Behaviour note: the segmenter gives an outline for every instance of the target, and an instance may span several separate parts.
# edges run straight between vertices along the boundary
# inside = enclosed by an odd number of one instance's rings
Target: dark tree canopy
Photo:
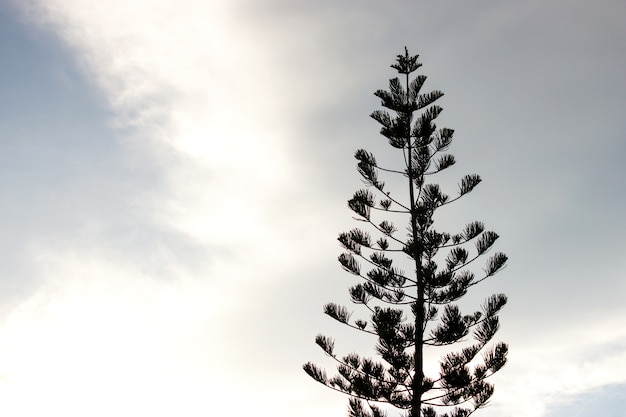
[[[475,285],[498,272],[505,266],[508,256],[499,252],[487,255],[499,236],[479,221],[469,222],[461,232],[449,233],[435,229],[435,213],[470,192],[482,181],[476,173],[460,178],[456,195],[446,195],[438,184],[431,182],[436,175],[455,164],[455,159],[448,151],[454,133],[452,129],[436,127],[435,121],[443,109],[435,103],[444,95],[441,91],[421,92],[427,76],[413,74],[422,64],[405,49],[392,66],[400,75],[390,80],[389,89],[375,91],[384,109],[370,114],[381,126],[381,134],[397,152],[399,164],[395,167],[380,167],[372,153],[362,149],[356,151],[357,169],[367,187],[357,191],[347,204],[364,227],[339,234],[338,240],[345,251],[338,258],[344,270],[360,278],[361,282],[349,288],[350,299],[369,314],[369,319],[354,319],[346,307],[331,303],[324,305],[325,314],[358,331],[367,333],[377,338],[375,349],[380,358],[374,359],[353,353],[338,357],[334,350],[334,339],[323,335],[316,336],[316,342],[337,364],[337,374],[329,378],[324,370],[310,362],[303,369],[318,382],[350,396],[348,415],[352,417],[377,417],[386,415],[387,410],[395,408],[412,417],[465,417],[486,405],[495,388],[487,380],[505,364],[508,348],[505,343],[490,343],[499,327],[498,313],[508,300],[504,294],[490,295],[477,312],[463,313],[456,303]],[[425,373],[424,355],[426,350],[450,346],[439,362],[439,372],[433,376]],[[404,196],[390,195],[381,176],[404,186]],[[483,256],[486,261],[481,272],[476,275],[474,266]]]

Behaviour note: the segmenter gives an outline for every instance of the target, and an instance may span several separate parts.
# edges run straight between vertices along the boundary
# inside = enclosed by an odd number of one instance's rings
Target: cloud
[[[54,1],[29,3],[30,16],[58,35],[69,47],[89,78],[99,87],[114,113],[125,162],[134,167],[155,166],[158,172],[139,187],[128,187],[123,176],[108,179],[106,196],[120,198],[125,204],[103,204],[80,214],[79,229],[63,235],[45,236],[43,231],[25,246],[31,274],[41,276],[37,287],[14,303],[1,325],[0,391],[12,400],[2,405],[3,412],[20,417],[63,409],[65,415],[204,415],[236,408],[251,415],[261,409],[280,410],[289,415],[290,402],[275,405],[276,392],[289,392],[308,411],[311,399],[291,384],[291,371],[300,374],[301,355],[294,354],[293,342],[286,339],[281,325],[294,326],[296,317],[285,315],[279,301],[285,288],[320,270],[311,254],[318,250],[315,240],[325,232],[316,217],[324,214],[324,196],[316,192],[306,150],[293,145],[294,127],[299,121],[289,112],[292,84],[270,72],[271,46],[239,45],[242,36],[253,37],[255,33],[229,27],[233,17],[224,7],[197,2],[160,3],[136,2],[95,3]],[[286,299],[283,305],[304,304],[298,300]],[[299,338],[304,330],[294,329],[289,336]],[[239,398],[246,391],[245,405]],[[40,401],[27,401],[33,395]]]
[[[289,415],[295,409],[301,409],[301,415],[314,416],[321,410],[342,410],[343,398],[324,391],[309,393],[306,387],[313,384],[298,370],[303,352],[293,353],[293,339],[301,339],[292,324],[298,317],[281,316],[284,311],[275,299],[264,298],[263,282],[253,286],[258,299],[246,292],[236,283],[201,279],[201,275],[214,273],[210,268],[189,272],[161,262],[162,267],[169,266],[174,281],[156,280],[131,261],[89,249],[62,250],[41,248],[31,259],[46,275],[46,282],[5,317],[0,325],[0,391],[5,399],[1,408],[4,413],[19,417],[61,412],[68,416],[92,415],[96,416],[149,414],[156,416],[185,415],[189,417],[231,412],[255,414],[264,409],[280,415]],[[258,303],[277,304],[275,308],[260,308]],[[300,377],[294,382],[294,372]]]
[[[113,411],[140,412],[149,411],[155,402],[145,402],[155,395],[169,395],[158,402],[163,410],[152,410],[158,415],[170,415],[166,408],[185,408],[195,387],[203,386],[200,374],[210,374],[210,343],[196,332],[213,312],[222,306],[215,290],[208,292],[194,285],[193,289],[181,281],[174,285],[153,279],[128,265],[121,264],[119,259],[107,262],[100,254],[90,254],[83,250],[78,253],[53,251],[39,254],[37,262],[46,274],[47,282],[7,316],[1,326],[2,340],[0,347],[3,379],[0,386],[7,400],[2,404],[3,412],[17,416],[30,416],[52,410],[63,411],[68,415],[109,415]],[[173,355],[181,350],[185,350],[186,356]]]
[[[492,406],[487,408],[482,414],[488,417],[499,415],[518,415],[524,417],[540,417],[567,404],[574,397],[579,398],[626,382],[626,333],[620,324],[624,318],[618,314],[599,319],[595,318],[574,324],[569,328],[554,327],[549,334],[541,332],[523,332],[524,336],[515,336],[515,329],[509,328],[508,332],[511,351],[508,364],[494,379],[496,387]]]

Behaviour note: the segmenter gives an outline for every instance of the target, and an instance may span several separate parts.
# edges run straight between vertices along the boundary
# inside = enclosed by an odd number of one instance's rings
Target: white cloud
[[[624,319],[623,313],[619,313],[602,321],[590,320],[567,329],[555,329],[548,335],[542,333],[541,339],[530,337],[520,338],[511,344],[511,352],[508,364],[495,379],[496,389],[493,406],[483,413],[486,417],[500,415],[515,415],[525,417],[542,417],[549,408],[557,407],[572,397],[615,384],[626,384],[626,332],[621,325]]]
[[[278,46],[259,41],[256,29],[239,20],[232,10],[242,5],[236,2],[228,3],[188,1],[152,3],[148,1],[80,2],[57,0],[31,3],[30,13],[51,26],[73,50],[109,100],[119,122],[130,129],[130,135],[123,138],[131,158],[155,158],[160,162],[165,181],[153,190],[143,190],[134,205],[161,227],[171,228],[213,250],[230,254],[226,273],[240,277],[251,274],[242,271],[244,262],[264,271],[274,262],[271,258],[274,253],[291,253],[298,248],[289,242],[307,225],[300,220],[305,211],[304,200],[311,183],[304,183],[305,151],[294,145],[296,117],[290,111],[294,95],[293,75],[276,68],[275,58],[285,52]]]
[[[160,156],[170,164],[167,168],[171,182],[162,217],[184,232],[218,241],[237,235],[241,231],[258,229],[250,226],[258,221],[265,207],[271,207],[266,200],[279,191],[288,193],[293,172],[283,145],[288,138],[280,129],[283,110],[263,69],[268,67],[260,50],[239,44],[239,38],[247,34],[229,26],[233,18],[224,6],[203,2],[120,2],[77,2],[62,0],[38,3],[37,11],[43,9],[54,27],[78,55],[108,97],[121,122],[133,128],[133,145],[150,152],[160,143],[165,145],[160,152],[178,154],[177,164],[167,155]],[[240,222],[240,228],[223,227]]]
[[[289,100],[284,98],[293,87],[269,72],[272,46],[258,49],[241,43],[241,37],[254,37],[254,32],[231,26],[233,17],[224,6],[202,2],[86,2],[62,1],[30,2],[30,16],[47,24],[63,39],[110,102],[130,161],[149,158],[159,163],[164,180],[132,196],[129,206],[142,221],[133,232],[166,239],[141,248],[138,243],[119,248],[104,233],[108,228],[88,219],[83,232],[62,240],[45,239],[50,246],[30,245],[31,271],[42,276],[37,291],[16,304],[1,326],[0,396],[12,399],[0,408],[7,415],[30,416],[62,411],[66,415],[196,415],[221,414],[236,408],[241,414],[255,414],[260,409],[292,414],[294,406],[315,413],[300,384],[311,383],[299,368],[299,358],[289,357],[287,364],[277,362],[285,352],[294,351],[274,321],[283,320],[281,308],[273,306],[282,294],[277,282],[301,278],[302,270],[315,271],[314,259],[303,260],[301,255],[316,250],[315,237],[323,233],[310,210],[320,201],[306,202],[303,196],[311,191],[298,181],[301,173],[291,144],[295,120],[289,119]],[[199,261],[197,252],[186,259],[176,241],[166,241],[177,234],[206,253],[206,259]],[[277,334],[280,344],[276,347],[268,334]],[[294,400],[284,401],[284,392],[290,392]]]
[[[155,415],[167,415],[190,404],[201,405],[200,400],[191,397],[201,387],[206,387],[213,364],[208,362],[212,352],[208,335],[197,332],[224,306],[225,294],[182,278],[173,283],[154,280],[128,265],[107,261],[84,250],[77,253],[48,252],[39,254],[37,262],[46,275],[46,283],[12,312],[1,325],[0,368],[3,376],[0,387],[5,399],[2,406],[3,413],[20,417],[62,412],[66,415],[103,415],[151,412]],[[156,395],[160,400],[152,401]]]
[[[275,329],[266,312],[260,311],[253,298],[234,283],[207,281],[202,276],[215,272],[208,268],[196,271],[192,276],[180,268],[169,281],[157,280],[121,258],[83,248],[78,251],[41,249],[32,253],[33,260],[46,277],[45,284],[13,310],[0,325],[0,394],[4,399],[1,409],[4,414],[20,417],[62,413],[66,416],[146,415],[161,416],[183,415],[192,417],[226,413],[255,414],[261,410],[280,415],[291,415],[295,409],[300,409],[300,415],[315,416],[323,409],[343,410],[343,398],[323,391],[308,393],[314,385],[295,365],[287,353],[291,350],[289,338],[297,333],[285,328]],[[276,331],[280,334],[276,339],[269,335]]]

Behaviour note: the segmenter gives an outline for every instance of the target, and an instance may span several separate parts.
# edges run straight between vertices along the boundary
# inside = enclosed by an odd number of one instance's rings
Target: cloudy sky
[[[372,93],[394,75],[389,66],[405,46],[420,56],[429,89],[443,89],[441,125],[455,129],[456,175],[479,172],[485,182],[440,221],[451,230],[477,218],[502,235],[497,247],[511,257],[508,268],[468,296],[477,301],[495,291],[509,295],[498,338],[511,344],[510,363],[496,376],[496,396],[480,416],[554,417],[621,416],[626,397],[626,261],[624,255],[626,188],[626,4],[621,0],[593,2],[557,0],[445,2],[408,1],[166,0],[5,0],[0,3],[0,414],[8,416],[210,416],[215,415],[344,416],[347,399],[313,382],[300,369],[304,361],[329,364],[312,340],[319,331],[337,338],[336,349],[347,354],[362,342],[320,312],[325,301],[347,302],[350,279],[337,265],[337,233],[355,226],[345,202],[361,184],[354,167],[353,151],[361,146],[384,155],[387,148],[369,114],[379,106]]]

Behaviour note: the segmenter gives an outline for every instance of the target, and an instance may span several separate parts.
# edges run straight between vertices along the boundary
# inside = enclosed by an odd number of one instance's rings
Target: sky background
[[[476,304],[495,291],[510,296],[496,338],[510,343],[509,364],[494,378],[497,392],[481,416],[551,417],[622,416],[626,397],[626,264],[624,248],[626,189],[626,3],[620,0],[593,2],[556,0],[445,2],[407,1],[300,1],[4,0],[0,6],[0,414],[10,416],[209,416],[213,415],[344,416],[348,399],[312,381],[300,368],[308,360],[333,368],[313,340],[318,332],[336,337],[336,350],[344,354],[371,345],[321,313],[327,301],[348,302],[347,287],[355,281],[338,267],[336,234],[355,226],[345,202],[361,186],[352,154],[362,146],[387,159],[389,149],[369,114],[380,107],[372,93],[396,74],[388,67],[405,46],[420,56],[429,89],[443,89],[441,125],[455,129],[453,178],[477,171],[485,180],[476,190],[444,213],[439,224],[452,231],[477,218],[502,235],[496,247],[510,256],[509,266],[494,278],[473,289],[466,301]]]

